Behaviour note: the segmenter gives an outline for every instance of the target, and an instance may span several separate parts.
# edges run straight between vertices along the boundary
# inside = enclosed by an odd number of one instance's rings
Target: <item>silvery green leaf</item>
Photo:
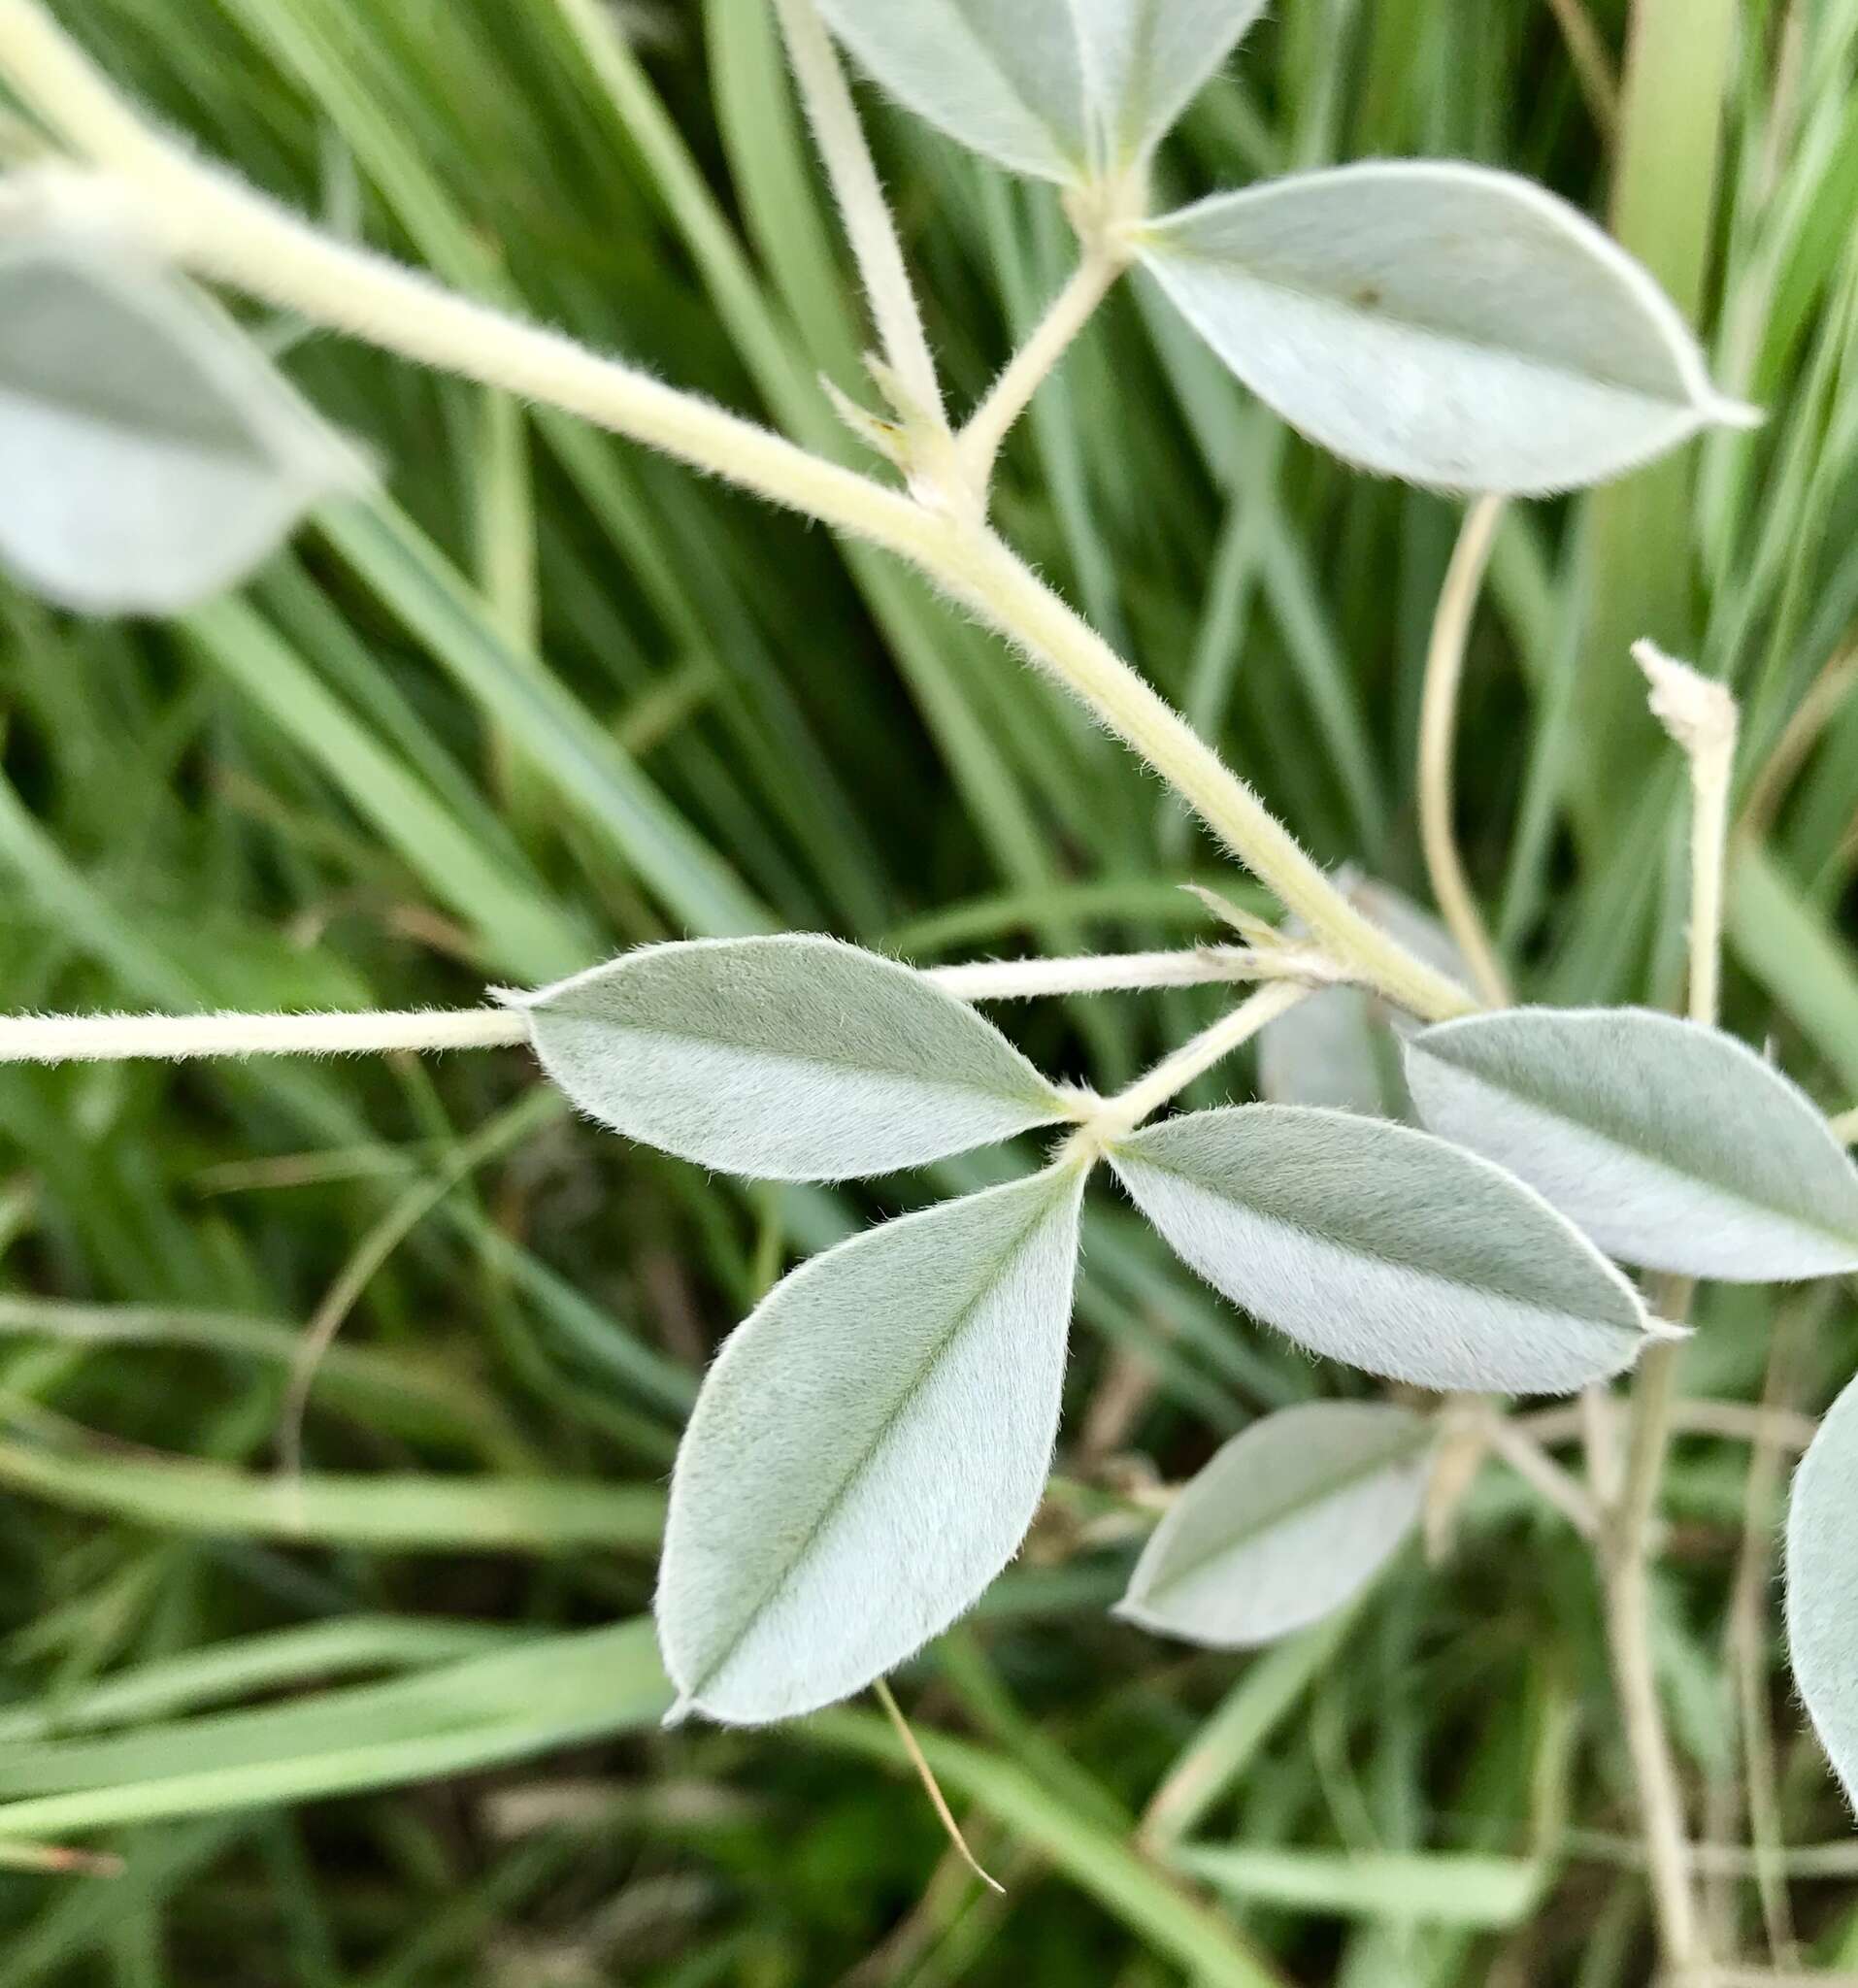
[[[1297,175],[1200,202],[1145,229],[1142,258],[1170,298],[1239,377],[1292,425],[1352,464],[1436,488],[1527,494],[1561,490],[1608,479],[1668,450],[1709,423],[1748,418],[1713,391],[1692,333],[1647,273],[1575,210],[1533,183],[1498,171],[1453,162],[1375,162]]]
[[[1002,1139],[1065,1115],[1059,1096],[987,1020],[906,966],[822,936],[783,936],[676,943],[643,948],[535,993],[503,997],[527,1012],[535,1049],[550,1078],[586,1113],[630,1137],[706,1166],[766,1178],[837,1179],[896,1171]]]
[[[1017,1549],[1043,1494],[1059,1414],[1084,1170],[1069,1166],[871,1229],[788,1276],[730,1339],[706,1379],[674,1470],[657,1608],[660,1642],[682,1705],[727,1723],[757,1724],[802,1713],[854,1693],[903,1661],[968,1608]]]
[[[1527,1394],[1571,1392],[1632,1365],[1647,1331],[1646,1315],[1633,1287],[1561,1214],[1504,1170],[1426,1133],[1352,1114],[1298,1107],[1249,1106],[1186,1114],[1115,1143],[1109,1157],[1130,1195],[1183,1259],[1226,1296],[1313,1352],[1425,1388]]]
[[[1822,1422],[1793,1479],[1786,1532],[1785,1607],[1787,1638],[1795,1679],[1829,1758],[1851,1803],[1858,1806],[1858,1380],[1847,1385]]]
[[[1117,1612],[1161,1632],[1218,1648],[1253,1647],[1315,1623],[1356,1596],[1391,1558],[1417,1520],[1424,1500],[1432,1425],[1397,1405],[1319,1401],[1279,1410],[1232,1439],[1183,1489],[1147,1542]]]
[[[1269,1102],[1324,1107],[1393,1118],[1410,1117],[1398,1038],[1417,1025],[1366,989],[1335,985],[1314,994],[1260,1032],[1258,1053],[1259,1091]],[[1433,967],[1459,980],[1467,978],[1463,957],[1443,924],[1396,889],[1344,872],[1334,879],[1353,904]],[[1294,920],[1286,930],[1302,931]]]
[[[203,295],[118,245],[46,234],[0,245],[0,559],[22,582],[63,606],[93,613],[174,614],[238,583],[282,541],[312,505],[368,480],[359,456],[320,422],[244,334]]]
[[[1831,1275],[1858,1268],[1858,1173],[1826,1120],[1799,1089],[1740,1042],[1720,1031],[1646,1011],[1519,1009],[1440,1024],[1415,1037],[1408,1048],[1409,1079],[1423,1119],[1435,1131],[1492,1159],[1529,1182],[1612,1255],[1649,1267],[1715,1279],[1757,1281]]]
[[[1262,11],[1263,0],[819,0],[820,11],[862,66],[906,106],[966,146],[1019,171],[1071,184],[1127,167],[1152,148]]]

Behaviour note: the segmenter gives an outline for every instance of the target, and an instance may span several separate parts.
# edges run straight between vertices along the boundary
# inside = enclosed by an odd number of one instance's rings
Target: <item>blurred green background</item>
[[[1486,1471],[1443,1566],[1412,1550],[1349,1619],[1249,1661],[1167,1645],[1108,1618],[1140,1535],[1125,1494],[1186,1474],[1263,1409],[1358,1387],[1232,1316],[1104,1189],[1090,1207],[1059,1496],[982,1610],[897,1681],[1004,1899],[974,1884],[869,1706],[767,1734],[664,1733],[647,1612],[665,1470],[705,1359],[786,1264],[860,1222],[984,1175],[979,1160],[864,1191],[744,1188],[580,1126],[515,1052],[448,1060],[0,1071],[0,1984],[1628,1984],[1648,1976],[1646,1909],[1587,1550],[1514,1479]],[[379,453],[386,494],[321,518],[246,592],[167,627],[79,624],[0,587],[0,1002],[8,1011],[455,1005],[665,936],[823,928],[918,960],[1188,943],[1207,929],[1188,878],[1263,905],[1120,749],[900,569],[600,435],[278,321],[248,319],[317,404]],[[1770,414],[1597,499],[1511,513],[1474,640],[1462,723],[1460,819],[1473,877],[1532,998],[1669,1002],[1682,977],[1682,780],[1643,715],[1623,642],[1647,632],[1733,679],[1745,704],[1748,825],[1731,897],[1729,1016],[1834,1110],[1858,1099],[1857,703],[1841,653],[1858,610],[1858,5],[1852,0],[1640,0],[1625,104],[1569,58],[1568,16],[1616,69],[1629,38],[1624,0],[1281,0],[1164,151],[1166,199],[1329,159],[1442,152],[1515,166],[1617,224],[1707,331],[1718,382]],[[54,10],[121,82],[254,182],[362,238],[858,461],[818,381],[860,391],[861,315],[761,0],[66,0]],[[1456,518],[1443,502],[1354,476],[1287,436],[1137,283],[1116,294],[1008,447],[1002,529],[1211,737],[1314,851],[1423,895],[1411,786],[1423,646]],[[1819,1964],[1858,1966],[1858,1850],[1780,1671],[1768,1589],[1775,1459],[1692,1437],[1673,1465],[1659,1655],[1698,1827],[1742,1841],[1740,1731],[1773,1735],[1748,1773],[1766,1841],[1813,1845],[1778,1892]],[[978,395],[1070,264],[1057,203],[866,99],[956,405]],[[1707,1292],[1687,1380],[1697,1394],[1819,1408],[1858,1360],[1847,1298]],[[1052,1073],[1114,1085],[1216,1009],[1177,992],[1028,1008],[1008,1025]],[[311,1400],[301,1486],[275,1475],[291,1359],[306,1330],[335,1333]],[[1751,1950],[1765,1938],[1745,1857],[1711,1878],[1712,1911]],[[1762,1719],[1739,1716],[1724,1637],[1741,1581]],[[46,1870],[71,1843],[124,1860],[114,1877]],[[1205,1884],[1181,1840],[1244,1850]]]

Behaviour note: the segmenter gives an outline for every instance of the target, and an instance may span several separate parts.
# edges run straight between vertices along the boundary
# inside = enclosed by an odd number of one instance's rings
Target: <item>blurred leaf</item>
[[[142,259],[133,247],[48,235],[10,242],[0,253],[0,557],[30,585],[63,606],[93,613],[176,613],[238,583],[318,501],[368,480],[361,458],[323,425],[228,318],[199,294]]]
[[[1433,1429],[1427,1420],[1396,1405],[1324,1401],[1279,1410],[1227,1442],[1183,1488],[1145,1545],[1118,1612],[1153,1630],[1223,1649],[1255,1646],[1310,1626],[1341,1607],[1363,1588],[1395,1553],[1417,1519],[1424,1496]]]
[[[1794,1477],[1786,1532],[1785,1575],[1786,1629],[1794,1676],[1825,1750],[1851,1803],[1858,1806],[1858,1381],[1848,1383],[1821,1424]]]
[[[1077,182],[1119,171],[1150,150],[1263,10],[1262,0],[819,0],[821,12],[869,72],[910,109],[970,148],[1019,171],[1062,182]]]

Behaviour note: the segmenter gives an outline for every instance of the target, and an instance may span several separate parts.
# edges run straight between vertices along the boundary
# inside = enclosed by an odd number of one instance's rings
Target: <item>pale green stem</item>
[[[1696,1895],[1683,1797],[1658,1689],[1651,1640],[1649,1588],[1652,1537],[1678,1393],[1679,1343],[1658,1340],[1645,1348],[1633,1391],[1632,1425],[1623,1488],[1612,1520],[1606,1557],[1609,1634],[1624,1726],[1634,1764],[1661,1945],[1667,1966],[1677,1974],[1708,1966],[1707,1943]],[[1717,1013],[1728,805],[1737,732],[1735,704],[1723,687],[1641,642],[1633,652],[1650,682],[1652,710],[1687,756],[1693,794],[1688,1008],[1691,1020],[1712,1026]],[[1661,1277],[1652,1302],[1661,1316],[1681,1321],[1692,1302],[1693,1279]]]
[[[557,334],[455,295],[384,258],[328,240],[280,207],[210,168],[144,124],[34,0],[0,0],[0,74],[71,143],[113,174],[105,197],[177,259],[238,289],[399,354],[582,416],[908,559],[1050,674],[1153,767],[1306,925],[1330,957],[1399,1005],[1431,1019],[1467,1011],[1473,1005],[1463,991],[1353,909],[1251,791],[1153,690],[990,531],[812,455],[764,429]]]
[[[1126,255],[1106,244],[1087,247],[1083,257],[1044,316],[1000,375],[957,436],[958,460],[970,486],[985,498],[1002,444],[1041,385],[1054,370],[1127,265]]]
[[[426,1052],[516,1045],[529,1040],[521,1011],[497,1006],[473,1009],[357,1012],[43,1015],[0,1016],[0,1064],[174,1060],[259,1055]],[[921,970],[923,977],[962,1001],[1014,1001],[1058,996],[1263,980],[1307,982],[1338,979],[1336,971],[1308,948],[1287,946],[1272,952],[1235,946],[1187,948],[1145,953],[954,964]]]
[[[1513,997],[1473,893],[1460,856],[1453,822],[1455,729],[1468,635],[1503,511],[1503,499],[1487,495],[1476,499],[1467,510],[1439,598],[1429,645],[1421,703],[1418,762],[1418,793],[1422,845],[1435,900],[1485,1003],[1507,1007]]]
[[[854,255],[884,357],[916,413],[946,432],[939,379],[894,224],[841,61],[813,0],[775,0],[790,65]]]
[[[1133,1131],[1188,1085],[1314,991],[1311,986],[1281,980],[1261,989],[1192,1039],[1121,1092],[1105,1101],[1086,1120],[1080,1136],[1100,1145]]]

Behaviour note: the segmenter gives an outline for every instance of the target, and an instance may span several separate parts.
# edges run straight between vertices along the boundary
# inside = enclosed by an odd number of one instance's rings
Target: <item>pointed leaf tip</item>
[[[1187,1114],[1115,1143],[1111,1162],[1129,1193],[1184,1260],[1225,1295],[1313,1352],[1430,1389],[1543,1394],[1571,1392],[1630,1367],[1645,1342],[1645,1310],[1633,1287],[1562,1215],[1504,1170],[1426,1133],[1349,1113],[1295,1107],[1250,1106]]]
[[[1460,161],[1371,162],[1295,175],[1200,202],[1146,228],[1141,256],[1165,292],[1240,379],[1302,433],[1361,468],[1439,489],[1537,496],[1608,480],[1659,455],[1711,423],[1744,416],[1712,388],[1696,339],[1648,273],[1578,212],[1528,180]]]

